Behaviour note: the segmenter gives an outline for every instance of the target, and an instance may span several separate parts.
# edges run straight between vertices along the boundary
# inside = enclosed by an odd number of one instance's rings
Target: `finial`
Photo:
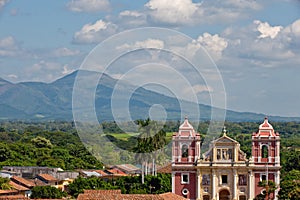
[[[264,120],[268,120],[268,118],[269,117],[265,116]]]
[[[226,131],[226,126],[224,126],[223,129],[223,136],[226,136],[227,130]]]
[[[185,119],[186,120],[188,120],[188,116],[186,114]]]

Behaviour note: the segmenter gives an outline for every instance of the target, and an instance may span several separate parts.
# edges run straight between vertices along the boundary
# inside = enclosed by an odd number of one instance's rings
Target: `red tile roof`
[[[107,173],[106,173],[102,170],[93,170],[96,172],[102,175],[103,176],[107,175]]]
[[[121,190],[85,190],[84,193],[79,195],[77,199],[78,200],[90,200],[94,199],[101,200],[120,200],[118,199],[127,200],[186,200],[186,199],[182,197],[172,193],[156,194],[121,194]]]
[[[22,195],[9,195],[7,196],[0,196],[0,200],[9,200],[13,199],[20,200],[30,200],[28,198]]]
[[[172,173],[172,163],[168,163],[168,164],[159,168],[158,168],[157,172],[159,173],[170,174]]]
[[[22,185],[27,187],[30,188],[34,187],[35,185],[34,183],[29,180],[25,179],[21,177],[16,176],[12,176],[14,177],[11,177],[11,181],[12,181],[18,184],[22,184]]]
[[[15,189],[19,191],[27,191],[31,189],[28,188],[23,186],[16,183],[12,181],[10,181],[9,184]]]
[[[169,192],[167,193],[159,194],[159,196],[160,196],[165,200],[185,200],[187,199],[183,197],[173,193]]]
[[[116,169],[112,169],[108,170],[105,170],[111,173],[112,174],[126,175],[127,175],[127,174],[120,170]]]
[[[48,174],[38,174],[38,176],[47,181],[56,181],[58,180],[54,177]]]
[[[3,194],[16,194],[19,192],[16,190],[0,190],[0,194],[2,195]]]

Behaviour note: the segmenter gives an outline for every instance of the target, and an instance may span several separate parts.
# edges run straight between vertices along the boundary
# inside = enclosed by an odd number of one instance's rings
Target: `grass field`
[[[138,133],[108,133],[107,135],[113,136],[115,138],[119,140],[126,141],[128,141],[129,138],[133,136],[134,137],[136,137],[140,134]],[[167,132],[166,135],[166,140],[168,144],[170,142],[172,138],[173,132]]]

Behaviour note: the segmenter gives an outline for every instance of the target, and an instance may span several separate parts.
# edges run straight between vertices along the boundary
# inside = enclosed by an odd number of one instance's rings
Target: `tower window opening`
[[[264,145],[262,147],[262,158],[268,158],[268,146]]]
[[[187,158],[188,156],[188,146],[187,145],[183,145],[182,148],[182,156],[183,158]]]

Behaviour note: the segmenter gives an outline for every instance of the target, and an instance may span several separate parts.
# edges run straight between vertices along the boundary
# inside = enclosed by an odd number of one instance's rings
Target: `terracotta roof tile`
[[[173,193],[169,192],[167,193],[159,194],[159,196],[160,196],[165,200],[185,200],[187,199],[183,197]]]
[[[107,173],[106,173],[102,170],[93,170],[96,172],[102,175],[103,176],[107,175]]]
[[[127,200],[184,200],[186,199],[178,195],[171,193],[172,192],[161,194],[121,194],[121,190],[84,190],[84,193],[79,195],[77,199],[80,200],[90,200],[94,199],[101,200],[120,200],[118,199]]]
[[[171,174],[172,172],[172,163],[168,163],[167,165],[161,167],[156,171],[159,173]]]
[[[26,179],[21,177],[16,176],[12,176],[14,177],[11,177],[11,180],[16,183],[18,184],[22,184],[22,185],[27,187],[30,188],[34,187],[35,185],[34,183],[29,180]]]
[[[9,184],[10,185],[15,189],[19,191],[26,191],[31,189],[28,188],[23,186],[16,183],[12,181],[10,181]]]
[[[9,195],[7,196],[0,196],[0,200],[9,200],[13,199],[20,200],[28,200],[28,198],[22,195]]]
[[[19,192],[16,190],[0,190],[0,194],[15,194]]]
[[[48,174],[38,174],[38,176],[47,181],[56,181],[58,180],[54,177]]]

